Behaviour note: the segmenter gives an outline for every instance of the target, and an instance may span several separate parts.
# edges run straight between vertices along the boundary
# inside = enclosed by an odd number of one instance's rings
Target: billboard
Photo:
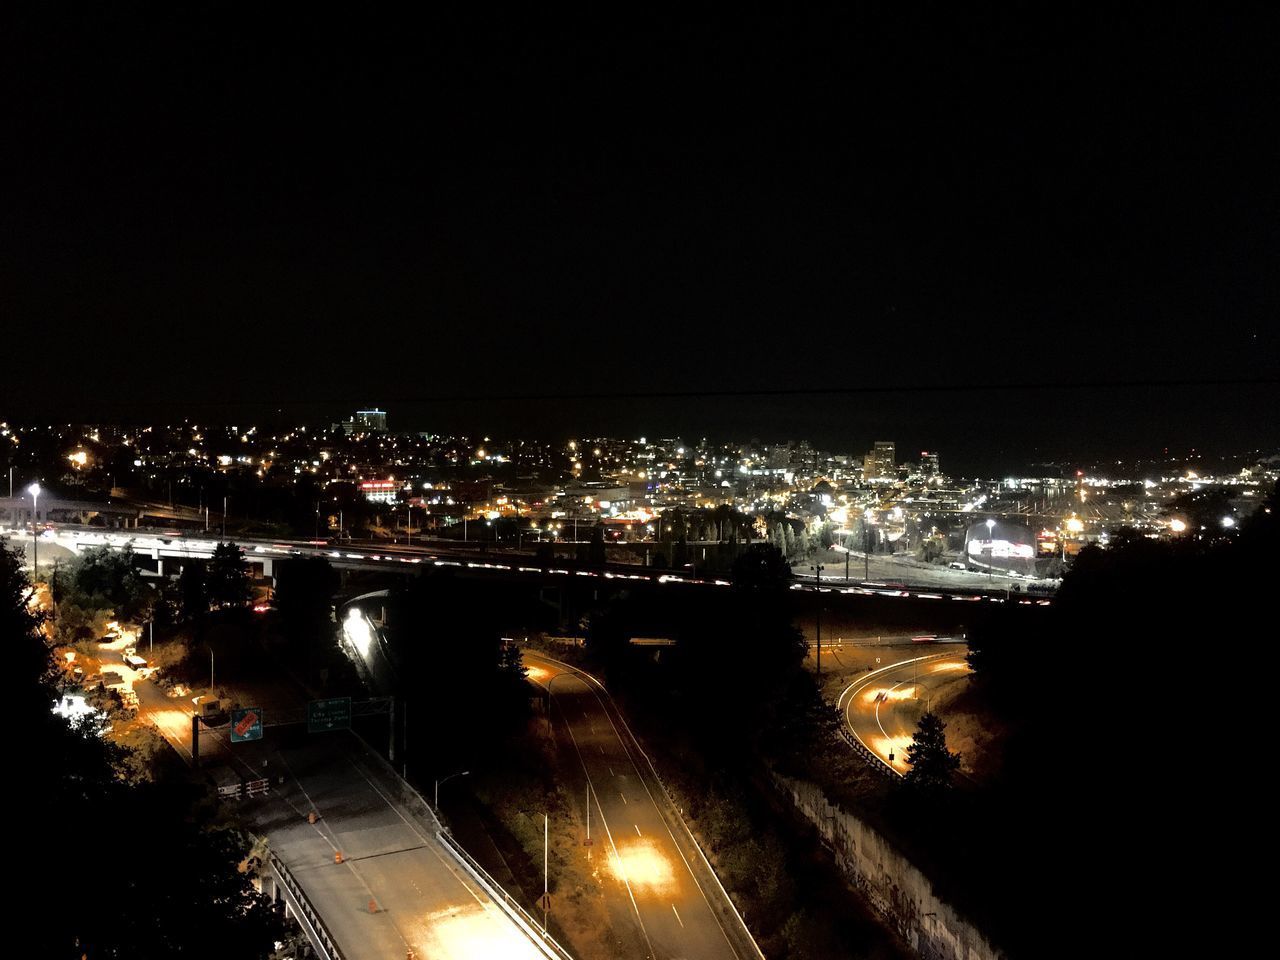
[[[966,532],[964,550],[968,559],[976,566],[989,567],[995,570],[1029,574],[1034,571],[1037,548],[1036,538],[1031,529],[1019,523],[983,520],[970,525]]]

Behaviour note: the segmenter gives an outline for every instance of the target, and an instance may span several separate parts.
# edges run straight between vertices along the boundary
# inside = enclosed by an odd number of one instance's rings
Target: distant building
[[[371,432],[385,432],[387,428],[386,412],[377,408],[366,410],[357,410],[354,419],[356,424]]]
[[[388,480],[372,480],[360,482],[360,492],[371,502],[394,503],[397,499],[400,485],[396,481]]]
[[[926,479],[931,479],[940,475],[939,460],[937,453],[922,451],[920,455],[919,468],[920,475]]]
[[[359,410],[348,420],[333,423],[330,429],[335,433],[341,431],[348,434],[361,433],[386,432],[387,428],[386,412],[380,409]]]
[[[872,450],[864,456],[863,467],[863,474],[864,480],[891,479],[896,476],[896,453],[894,441],[876,441]]]

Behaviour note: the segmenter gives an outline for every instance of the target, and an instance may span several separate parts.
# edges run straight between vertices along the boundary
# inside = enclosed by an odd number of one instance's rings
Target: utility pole
[[[816,623],[817,647],[817,673],[820,684],[821,672],[821,608],[820,603],[817,610]]]
[[[543,935],[546,936],[547,930],[547,918],[549,902],[549,816],[544,813],[544,891],[543,902],[544,912]]]
[[[228,497],[224,494],[224,502],[222,514],[222,531],[221,538],[222,542],[225,542],[226,536],[226,526],[227,504]]]
[[[821,588],[821,573],[823,566],[819,563],[815,561],[815,575],[816,589],[819,601],[816,616],[816,627],[817,649],[816,659],[817,673],[820,679],[821,673],[821,600],[820,596]]]
[[[40,492],[39,482],[33,482],[28,489],[32,496],[33,502],[32,527],[33,535],[33,566],[32,579],[33,585],[38,577],[38,496]]]
[[[412,508],[411,503],[406,503],[407,511],[407,545],[411,547],[412,543],[412,539],[411,512]]]

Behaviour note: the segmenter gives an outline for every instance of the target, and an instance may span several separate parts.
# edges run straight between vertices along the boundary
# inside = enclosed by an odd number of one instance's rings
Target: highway
[[[440,824],[425,802],[361,741],[344,731],[310,736],[298,727],[268,729],[265,740],[230,746],[226,728],[201,731],[201,763],[221,782],[266,778],[271,782],[269,793],[234,801],[242,818],[288,866],[348,960],[383,960],[413,955],[419,958],[497,958],[501,960],[564,959],[549,945],[526,933],[439,839]],[[185,758],[191,757],[189,700],[167,698],[151,682],[136,684],[142,711]],[[319,816],[314,824],[307,820],[312,811]]]
[[[592,678],[561,662],[527,651],[524,658],[531,679],[547,690],[554,718],[566,724],[573,748],[591,790],[592,837],[607,860],[613,883],[605,885],[609,895],[624,904],[640,930],[648,956],[654,960],[687,958],[735,960],[760,957],[759,951],[671,803],[607,695]]]
[[[451,545],[412,546],[381,543],[360,544],[230,537],[243,549],[248,562],[261,565],[265,575],[272,575],[274,560],[305,556],[326,557],[336,568],[398,570],[430,567],[464,569],[472,574],[549,579],[585,578],[592,580],[641,581],[666,586],[728,588],[731,582],[713,574],[700,575],[690,570],[662,570],[644,566],[612,564],[596,568],[581,568],[562,560],[544,563],[527,554],[498,551],[483,553]],[[1001,577],[984,586],[981,577],[938,570],[911,575],[922,582],[904,578],[913,568],[898,568],[895,579],[863,581],[836,578],[833,565],[828,565],[820,586],[809,576],[797,575],[791,585],[792,590],[945,601],[949,600],[1048,605],[1050,599],[1009,593],[1012,581]],[[218,538],[207,534],[185,535],[173,531],[119,530],[48,524],[40,537],[41,549],[54,544],[76,553],[83,549],[103,545],[119,550],[129,543],[137,555],[158,560],[211,557]],[[30,531],[0,529],[0,535],[12,537],[16,543],[30,542]],[[947,580],[946,586],[934,581],[940,576]]]
[[[965,659],[968,648],[961,646],[951,651],[931,651],[906,650],[899,661],[864,674],[847,686],[840,695],[837,704],[846,733],[864,747],[888,770],[903,777],[910,768],[904,757],[906,748],[912,741],[918,720],[928,707],[948,686],[966,677],[970,671]]]

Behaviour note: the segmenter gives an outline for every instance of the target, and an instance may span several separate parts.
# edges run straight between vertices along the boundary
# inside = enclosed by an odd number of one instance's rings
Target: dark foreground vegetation
[[[9,656],[9,696],[12,715],[23,720],[10,741],[12,814],[10,824],[18,846],[29,850],[20,860],[21,884],[11,894],[22,905],[12,920],[12,943],[24,955],[55,958],[263,958],[284,935],[283,920],[253,888],[249,874],[239,869],[250,853],[250,839],[218,819],[217,809],[201,786],[190,782],[185,767],[170,754],[157,754],[144,777],[129,777],[127,752],[99,736],[94,723],[71,724],[49,710],[57,695],[51,647],[42,631],[42,617],[28,604],[33,591],[14,553],[0,549],[0,640]]]

